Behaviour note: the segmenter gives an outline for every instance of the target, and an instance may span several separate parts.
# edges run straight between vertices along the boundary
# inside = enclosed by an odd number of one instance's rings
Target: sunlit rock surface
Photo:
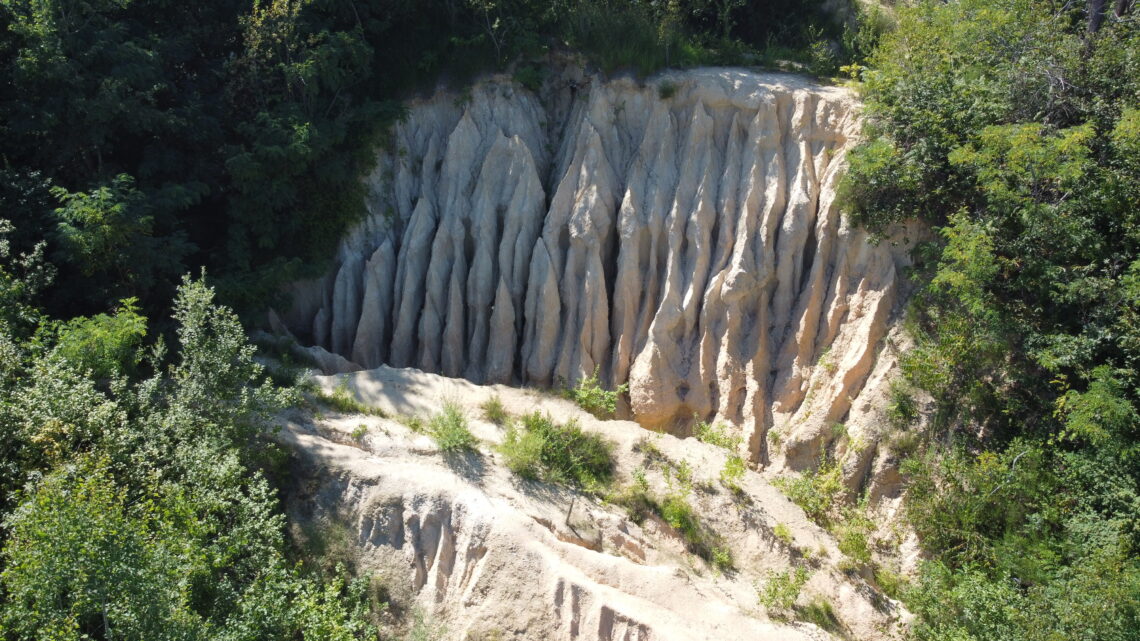
[[[285,323],[304,340],[369,369],[387,363],[487,383],[551,386],[597,372],[610,385],[629,383],[629,415],[644,426],[683,433],[694,415],[740,426],[752,461],[804,467],[818,458],[836,422],[859,423],[871,407],[858,401],[868,381],[886,381],[895,359],[883,346],[898,302],[906,242],[871,243],[842,216],[834,200],[846,153],[858,131],[858,104],[846,89],[819,86],[799,77],[724,69],[668,73],[643,84],[630,79],[604,81],[572,69],[549,78],[538,95],[504,79],[486,81],[462,95],[446,93],[413,104],[369,178],[369,216],[343,241],[328,277],[298,284]],[[861,476],[875,464],[873,452],[850,457]]]

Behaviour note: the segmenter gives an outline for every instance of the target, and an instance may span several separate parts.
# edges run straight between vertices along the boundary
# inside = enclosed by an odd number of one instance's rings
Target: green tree
[[[203,637],[202,623],[187,606],[187,577],[182,573],[181,544],[156,532],[154,506],[136,504],[128,509],[123,495],[97,463],[82,459],[76,464],[52,474],[39,483],[7,522],[10,535],[2,553],[5,567],[0,577],[8,600],[3,609],[3,625],[15,637],[59,640],[91,638],[118,639],[190,639]]]

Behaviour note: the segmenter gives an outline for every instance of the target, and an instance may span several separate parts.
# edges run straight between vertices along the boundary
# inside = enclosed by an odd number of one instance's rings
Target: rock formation
[[[857,572],[845,571],[845,558],[833,536],[810,520],[757,472],[747,471],[730,492],[717,479],[730,452],[710,444],[648,432],[628,421],[599,421],[565,400],[531,390],[475,384],[408,369],[381,368],[315,380],[327,393],[341,388],[388,417],[415,416],[424,421],[439,411],[440,399],[449,399],[467,416],[481,452],[443,456],[430,438],[395,419],[378,416],[295,413],[278,436],[297,456],[292,485],[283,497],[296,532],[303,540],[306,532],[342,533],[331,547],[349,554],[353,565],[377,577],[398,609],[420,609],[448,633],[436,638],[575,641],[707,641],[731,639],[758,641],[822,641],[838,638],[883,641],[901,636],[909,614]],[[633,485],[635,474],[653,496],[681,495],[732,558],[732,569],[718,570],[686,549],[684,539],[655,514],[635,522],[621,507],[559,485],[524,480],[510,473],[494,446],[503,442],[505,429],[481,419],[480,405],[494,396],[508,413],[546,412],[612,442],[617,485]],[[799,567],[809,578],[795,602],[800,606],[826,604],[834,617],[829,633],[811,623],[786,621],[762,604],[756,591],[777,573]],[[682,489],[673,470],[682,464],[691,471],[691,489]]]
[[[329,276],[294,286],[294,306],[282,318],[294,333],[362,367],[412,367],[472,381],[547,386],[570,383],[597,370],[610,385],[629,383],[629,414],[643,426],[683,433],[694,416],[740,425],[753,462],[784,456],[795,467],[811,464],[828,426],[846,420],[872,371],[894,366],[878,359],[899,294],[899,269],[905,253],[892,242],[872,244],[842,216],[834,200],[845,154],[858,130],[857,104],[846,89],[814,85],[798,77],[724,69],[668,73],[644,85],[629,79],[604,81],[573,70],[552,76],[537,95],[503,78],[483,82],[461,97],[445,93],[413,105],[367,180],[369,215],[342,243]],[[765,437],[773,428],[783,432],[783,452],[768,452]]]

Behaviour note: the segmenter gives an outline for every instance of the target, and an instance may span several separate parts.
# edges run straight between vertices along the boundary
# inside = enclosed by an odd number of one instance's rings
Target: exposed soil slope
[[[431,416],[446,399],[463,407],[480,442],[479,453],[445,457],[430,439],[397,420],[360,415],[333,415],[317,419],[298,413],[287,420],[282,435],[303,461],[287,505],[297,526],[338,523],[346,527],[362,568],[377,572],[402,606],[423,608],[448,629],[447,638],[558,639],[740,639],[793,641],[828,638],[828,633],[811,624],[773,622],[758,601],[757,590],[773,571],[802,566],[810,574],[799,603],[826,602],[833,606],[839,623],[835,633],[855,639],[887,639],[906,613],[859,578],[836,569],[842,558],[834,540],[755,472],[746,472],[739,494],[729,491],[716,479],[729,452],[697,440],[650,433],[631,421],[598,421],[569,402],[542,393],[500,386],[480,386],[414,370],[385,368],[317,380],[327,391],[345,385],[357,398],[394,416]],[[688,551],[675,531],[655,516],[634,524],[623,509],[560,486],[521,480],[505,468],[492,446],[503,439],[503,428],[482,420],[478,405],[497,394],[511,414],[543,410],[560,421],[572,420],[616,443],[618,485],[633,483],[634,469],[644,474],[651,493],[661,496],[684,491],[703,523],[733,555],[734,570],[720,572]],[[691,489],[682,489],[674,471],[684,462],[692,472]],[[786,541],[772,533],[778,523],[787,529]]]

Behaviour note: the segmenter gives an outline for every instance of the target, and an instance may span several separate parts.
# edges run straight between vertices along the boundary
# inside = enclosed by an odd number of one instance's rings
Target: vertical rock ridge
[[[846,90],[815,86],[801,78],[708,68],[661,77],[677,89],[669,99],[660,99],[658,85],[568,75],[548,83],[545,100],[502,78],[477,85],[465,103],[445,94],[414,105],[368,179],[370,215],[343,242],[330,277],[294,285],[296,304],[283,318],[296,331],[363,366],[409,366],[475,381],[554,385],[598,372],[611,384],[629,383],[629,409],[635,419],[648,427],[683,430],[692,418],[729,421],[741,427],[753,460],[764,460],[768,431],[815,433],[824,422],[842,420],[869,375],[897,298],[898,247],[868,244],[865,234],[848,226],[834,200],[846,149],[858,132],[858,107]]]

